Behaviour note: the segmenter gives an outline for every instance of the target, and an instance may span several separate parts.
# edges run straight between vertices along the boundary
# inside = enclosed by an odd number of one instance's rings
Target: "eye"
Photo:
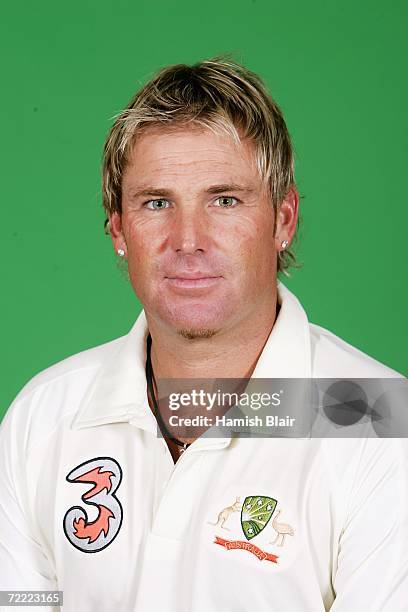
[[[219,196],[221,197],[217,198],[216,202],[219,202],[219,206],[222,207],[226,207],[224,208],[235,206],[238,202],[237,198],[230,196]]]
[[[169,201],[165,199],[155,199],[149,201],[144,204],[145,207],[151,210],[159,210],[163,209],[168,208]]]

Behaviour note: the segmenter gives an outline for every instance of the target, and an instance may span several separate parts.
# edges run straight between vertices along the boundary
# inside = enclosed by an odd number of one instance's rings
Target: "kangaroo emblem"
[[[224,509],[219,512],[216,523],[208,522],[208,524],[217,526],[227,530],[229,530],[229,528],[225,526],[226,521],[228,520],[232,513],[241,511],[241,507],[240,498],[236,496],[236,501],[230,506],[225,507]]]

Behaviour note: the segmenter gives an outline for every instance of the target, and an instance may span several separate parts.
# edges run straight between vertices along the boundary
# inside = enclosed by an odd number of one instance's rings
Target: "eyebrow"
[[[215,194],[225,192],[238,192],[245,193],[249,194],[255,192],[255,189],[251,187],[239,185],[239,184],[232,183],[230,184],[225,184],[215,185],[208,188],[206,192],[210,194]]]
[[[204,190],[207,193],[211,195],[228,192],[236,192],[248,194],[253,194],[256,190],[249,186],[240,185],[235,183],[221,184],[213,185]],[[129,188],[128,192],[129,198],[135,199],[142,196],[156,196],[171,197],[173,194],[172,189],[149,186],[138,189]]]

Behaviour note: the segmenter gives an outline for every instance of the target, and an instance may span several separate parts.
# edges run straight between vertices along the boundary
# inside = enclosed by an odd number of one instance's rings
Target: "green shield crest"
[[[270,497],[262,496],[249,496],[244,500],[241,512],[241,524],[243,532],[248,541],[250,540],[259,534],[267,525],[274,511],[278,501]]]

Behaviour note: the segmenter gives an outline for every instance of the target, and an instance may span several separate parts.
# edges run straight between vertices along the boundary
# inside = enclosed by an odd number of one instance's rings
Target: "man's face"
[[[272,203],[256,169],[254,146],[248,140],[237,145],[229,137],[216,135],[209,130],[179,128],[171,131],[148,130],[137,141],[123,177],[122,190],[122,218],[114,214],[110,225],[119,229],[113,245],[117,248],[125,246],[130,277],[135,293],[143,305],[148,319],[153,318],[157,325],[169,327],[186,337],[208,336],[235,327],[254,317],[274,299],[276,290],[277,242],[273,235],[274,217]]]

